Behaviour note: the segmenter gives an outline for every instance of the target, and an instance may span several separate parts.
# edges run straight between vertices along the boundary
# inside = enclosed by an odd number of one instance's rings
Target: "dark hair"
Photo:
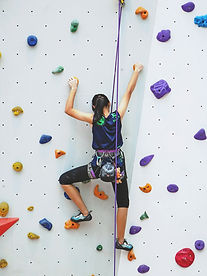
[[[98,94],[94,95],[94,96],[92,100],[92,109],[94,112],[93,123],[94,123],[98,122],[101,118],[103,114],[103,108],[109,104],[109,99],[103,94]]]

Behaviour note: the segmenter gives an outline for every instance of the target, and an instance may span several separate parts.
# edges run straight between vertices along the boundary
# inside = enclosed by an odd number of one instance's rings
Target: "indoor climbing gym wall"
[[[75,185],[79,190],[89,210],[92,210],[93,221],[85,222],[77,229],[69,221],[72,215],[76,215],[78,211],[73,202],[66,198],[58,180],[61,174],[73,168],[89,163],[94,153],[91,146],[91,127],[86,123],[73,119],[64,112],[69,91],[68,78],[75,75],[79,80],[79,86],[75,100],[75,108],[91,113],[91,99],[95,93],[104,93],[111,99],[116,46],[117,42],[118,8],[118,0],[107,0],[102,2],[94,0],[84,1],[78,0],[44,1],[18,0],[20,1],[2,0],[0,4],[0,50],[1,54],[0,61],[0,191],[0,275],[30,276],[108,276],[113,274],[114,193],[110,183],[93,180],[88,183],[79,183]],[[145,67],[140,77],[123,121],[123,136],[129,187],[131,186],[132,171],[135,157],[135,148],[139,126],[145,80],[150,49],[153,38],[152,34],[156,11],[156,2],[143,1],[139,3],[135,0],[127,2],[123,8],[120,39],[120,68],[119,95],[121,99],[133,71],[133,63],[141,62]],[[145,20],[135,12],[140,5],[149,11],[149,17]],[[96,195],[102,190],[108,197],[107,201],[94,195],[94,189]],[[117,251],[117,271],[121,252]],[[138,205],[135,215],[141,209]],[[134,214],[132,222],[136,219]],[[141,260],[137,259],[136,264]],[[134,266],[133,262],[129,265]]]
[[[137,275],[142,272],[151,275],[193,276],[200,275],[207,275],[206,258],[207,256],[205,246],[207,236],[206,231],[207,220],[206,213],[206,195],[207,191],[206,182],[206,136],[207,100],[206,91],[207,77],[206,73],[207,41],[206,35],[207,19],[207,2],[203,0],[191,2],[158,0],[157,5],[151,47],[145,83],[144,93],[139,132],[137,138],[136,149],[130,193],[130,206],[127,227],[127,238],[134,246],[134,254],[136,258],[129,262],[124,251],[121,255],[118,276]]]

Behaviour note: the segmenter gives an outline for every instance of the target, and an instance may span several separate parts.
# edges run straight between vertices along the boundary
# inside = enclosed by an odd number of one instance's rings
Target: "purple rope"
[[[114,77],[113,84],[112,99],[111,106],[111,110],[112,112],[113,104],[114,93],[115,87],[115,81],[117,76],[117,82],[116,101],[116,144],[115,165],[116,165],[115,172],[115,201],[114,206],[115,206],[114,225],[114,276],[116,275],[116,246],[115,248],[116,240],[116,223],[117,217],[116,213],[117,207],[116,209],[117,191],[117,155],[118,137],[118,119],[117,121],[118,115],[118,103],[119,77],[119,47],[120,29],[121,21],[122,7],[119,0],[119,8],[118,27],[118,32],[117,45],[115,62]]]

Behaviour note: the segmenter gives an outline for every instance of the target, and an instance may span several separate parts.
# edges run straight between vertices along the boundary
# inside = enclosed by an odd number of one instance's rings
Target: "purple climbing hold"
[[[203,240],[197,240],[195,243],[195,248],[198,250],[202,250],[205,246],[205,244]]]
[[[183,11],[188,12],[190,12],[194,10],[195,6],[196,5],[192,2],[188,2],[186,3],[181,6],[183,10]]]
[[[204,129],[203,128],[199,130],[194,136],[195,139],[200,140],[205,140],[206,138],[206,134]]]
[[[159,99],[171,91],[171,89],[168,84],[165,80],[162,79],[158,81],[152,85],[150,87],[151,90],[157,99]]]
[[[166,29],[168,30],[163,30],[158,33],[156,39],[157,37],[157,40],[161,42],[165,42],[169,40],[171,38],[170,31],[171,30]]]
[[[149,162],[153,159],[154,155],[154,154],[147,156],[141,159],[140,162],[140,166],[145,166],[149,163],[151,163]]]
[[[71,200],[71,199],[65,191],[64,194],[64,195],[66,199]],[[80,189],[77,187],[75,187],[79,192],[80,194]]]
[[[42,144],[48,143],[52,138],[53,137],[49,135],[45,135],[43,134],[40,138],[39,143]]]
[[[140,265],[137,270],[139,273],[145,273],[149,271],[150,269],[150,267],[146,265]]]
[[[142,228],[139,226],[131,226],[130,229],[129,233],[133,235],[134,234],[135,234],[141,231]]]
[[[175,184],[171,184],[167,186],[167,190],[172,193],[174,193],[178,191],[179,189],[177,185]]]

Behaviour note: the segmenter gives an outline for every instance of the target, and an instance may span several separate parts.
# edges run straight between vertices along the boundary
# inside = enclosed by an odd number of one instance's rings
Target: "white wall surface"
[[[91,145],[91,129],[87,124],[74,120],[64,113],[65,104],[69,91],[67,81],[70,76],[78,76],[80,83],[75,101],[75,107],[86,112],[91,112],[91,99],[95,93],[104,93],[111,97],[117,30],[117,12],[118,4],[116,0],[98,1],[93,0],[87,1],[58,1],[2,0],[0,4],[0,50],[2,54],[0,61],[0,178],[0,201],[7,201],[11,207],[7,217],[19,217],[19,221],[0,238],[0,259],[5,258],[8,262],[8,267],[0,271],[2,275],[29,276],[85,276],[96,275],[107,276],[113,274],[113,237],[114,195],[111,185],[97,181],[86,184],[78,183],[82,196],[90,210],[93,210],[93,221],[84,224],[76,231],[64,229],[64,222],[77,213],[77,209],[72,202],[65,199],[58,181],[60,175],[71,168],[88,163],[91,159],[93,152]],[[123,122],[123,133],[125,154],[130,188],[142,104],[143,92],[148,93],[148,85],[144,89],[148,69],[153,69],[151,75],[153,82],[159,76],[158,69],[154,70],[152,60],[149,67],[148,62],[151,45],[157,1],[150,3],[146,1],[138,2],[134,0],[126,3],[123,12],[121,31],[120,54],[120,97],[123,95],[132,72],[132,65],[139,60],[145,67],[139,80]],[[139,141],[141,149],[135,160],[147,151],[156,151],[155,146],[144,137]],[[97,183],[110,196],[106,202],[93,197],[93,189]],[[149,10],[149,18],[145,21],[133,13],[140,4]],[[54,225],[50,232],[40,226],[38,221],[45,217]],[[28,46],[26,40],[29,35],[36,35],[39,43],[33,48]],[[42,134],[50,134],[53,138],[48,144],[40,145],[38,140]],[[77,33],[70,33],[70,24],[73,19],[79,20],[80,24]],[[19,173],[13,171],[12,164],[17,161],[23,162],[24,169]],[[24,113],[17,117],[13,115],[11,109],[18,104],[23,108]],[[28,231],[40,235],[40,240],[31,241],[27,238]],[[60,75],[54,75],[50,72],[61,64],[65,69]],[[55,160],[55,149],[65,150],[67,154]],[[155,57],[159,61],[158,52],[162,53],[167,46],[158,44]],[[144,112],[148,109],[149,119],[152,112],[151,105],[145,101]],[[95,247],[102,243],[104,250],[98,253]],[[144,139],[149,143],[151,148],[141,145]],[[35,207],[33,212],[28,212],[27,207],[31,205]],[[130,222],[135,220],[135,215],[130,212]],[[162,110],[169,110],[166,105],[162,104]],[[138,193],[137,197],[141,203],[142,196]],[[196,38],[201,37],[195,29]],[[140,205],[135,213],[142,211]],[[118,262],[120,252],[116,252]],[[156,183],[153,183],[153,196]],[[149,100],[154,101],[149,93]],[[190,32],[194,29],[188,25]],[[133,195],[130,202],[133,206]]]

